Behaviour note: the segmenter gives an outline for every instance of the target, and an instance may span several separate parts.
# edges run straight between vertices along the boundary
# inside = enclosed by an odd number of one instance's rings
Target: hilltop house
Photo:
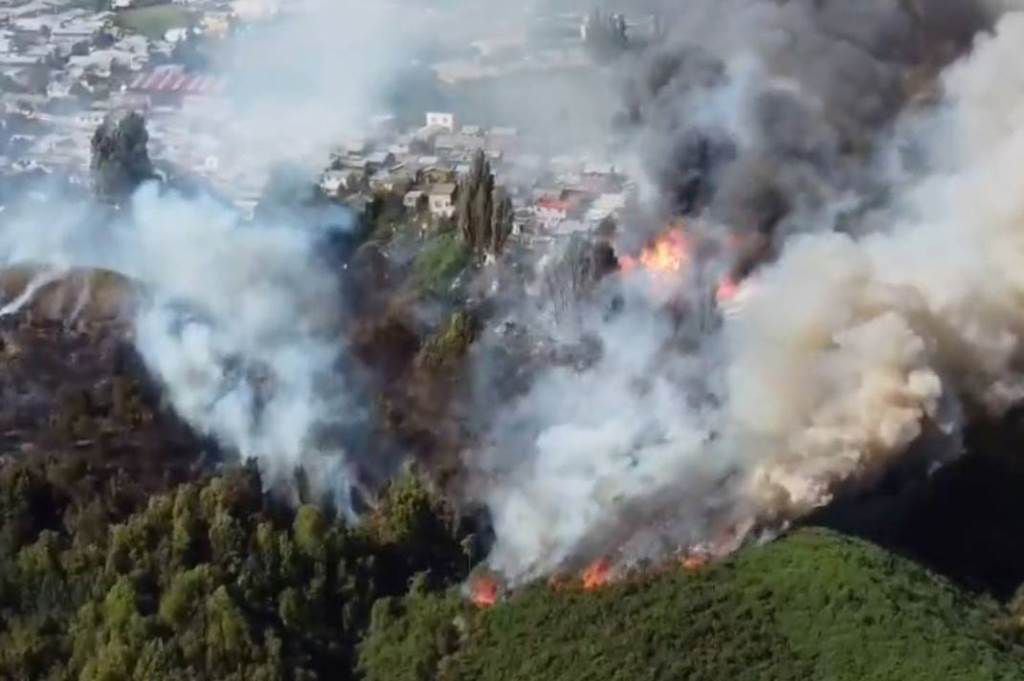
[[[456,128],[456,123],[454,114],[450,113],[436,112],[426,112],[426,128],[442,128],[450,133],[454,133]]]
[[[453,183],[436,184],[430,189],[428,197],[430,211],[434,216],[449,218],[453,217],[455,213],[455,199],[457,191],[457,185]]]

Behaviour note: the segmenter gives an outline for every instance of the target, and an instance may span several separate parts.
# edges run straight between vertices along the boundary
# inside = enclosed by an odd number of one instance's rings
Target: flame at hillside
[[[498,603],[500,595],[500,586],[498,582],[495,578],[488,576],[480,576],[471,581],[469,588],[471,602],[478,607],[482,609],[488,609],[493,607]]]
[[[588,591],[594,591],[602,588],[608,585],[612,578],[612,573],[613,567],[611,561],[606,558],[600,558],[587,567],[582,574],[582,584],[584,589]]]

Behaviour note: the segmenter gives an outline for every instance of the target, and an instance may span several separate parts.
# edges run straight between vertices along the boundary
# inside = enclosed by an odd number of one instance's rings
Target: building
[[[395,155],[388,151],[379,151],[368,154],[366,158],[368,166],[368,170],[375,172],[387,166],[389,166],[395,163]]]
[[[559,197],[546,196],[538,200],[535,206],[535,214],[538,222],[549,230],[553,229],[566,220],[576,220],[582,217],[582,209],[585,202],[584,197],[563,191]]]
[[[600,195],[592,204],[586,215],[586,220],[591,223],[596,224],[607,218],[616,216],[626,207],[626,195],[623,193],[606,193]]]
[[[406,193],[403,198],[403,205],[408,209],[413,210],[418,208],[420,202],[426,193],[420,190],[414,190]]]
[[[403,193],[407,192],[414,182],[413,178],[408,173],[403,170],[390,171],[386,170],[381,170],[376,173],[370,178],[369,183],[371,190],[398,193]]]
[[[450,218],[454,216],[455,212],[455,199],[457,191],[457,185],[452,183],[434,185],[430,190],[428,197],[430,211],[434,216]]]
[[[363,174],[357,170],[351,169],[344,169],[340,170],[330,170],[324,173],[319,184],[320,188],[328,195],[336,195],[342,189],[351,190],[357,188],[363,176]]]
[[[451,113],[437,112],[426,112],[426,127],[430,128],[435,127],[444,129],[451,133],[455,133],[456,125],[455,115]]]
[[[470,152],[483,149],[485,144],[484,140],[480,137],[473,135],[462,133],[448,133],[437,136],[434,142],[434,147],[437,152]]]

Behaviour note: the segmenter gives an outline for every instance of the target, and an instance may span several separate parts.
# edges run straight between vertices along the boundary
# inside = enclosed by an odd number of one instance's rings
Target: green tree
[[[511,231],[513,216],[511,200],[502,188],[496,186],[495,179],[483,150],[476,152],[470,170],[459,183],[456,201],[456,225],[463,242],[472,253],[495,256],[500,254]]]
[[[121,118],[108,117],[94,133],[91,144],[92,152],[91,167],[95,189],[98,195],[109,200],[120,201],[131,195],[141,183],[155,178],[153,166],[148,153],[149,136],[144,116],[136,112],[131,112]]]

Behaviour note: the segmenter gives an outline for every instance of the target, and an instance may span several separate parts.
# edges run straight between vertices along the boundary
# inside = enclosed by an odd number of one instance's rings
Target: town
[[[196,62],[235,32],[258,22],[279,21],[306,10],[301,2],[279,7],[252,0],[185,0],[134,7],[131,0],[69,3],[65,0],[5,0],[0,6],[0,182],[13,176],[59,176],[74,185],[89,186],[92,135],[106,119],[136,110],[146,118],[149,152],[159,173],[187,176],[233,204],[243,218],[251,219],[268,183],[268,169],[227,145],[219,131],[230,125],[227,76]],[[362,214],[378,195],[401,196],[403,207],[427,217],[422,226],[454,216],[460,177],[469,170],[474,155],[482,154],[514,207],[513,236],[526,241],[545,241],[593,229],[622,211],[635,193],[636,184],[601,150],[538,153],[528,131],[483,120],[463,120],[461,111],[421,111],[413,124],[407,112],[374,114],[359,131],[323,149],[322,172],[315,182],[323,196]],[[653,17],[628,27],[624,15],[593,13],[546,15],[539,19],[544,37],[492,39],[473,41],[474,53],[442,56],[431,67],[441,83],[494,79],[536,70],[544,74],[593,68],[591,44],[599,40],[602,47],[631,35],[642,36],[658,29]]]

